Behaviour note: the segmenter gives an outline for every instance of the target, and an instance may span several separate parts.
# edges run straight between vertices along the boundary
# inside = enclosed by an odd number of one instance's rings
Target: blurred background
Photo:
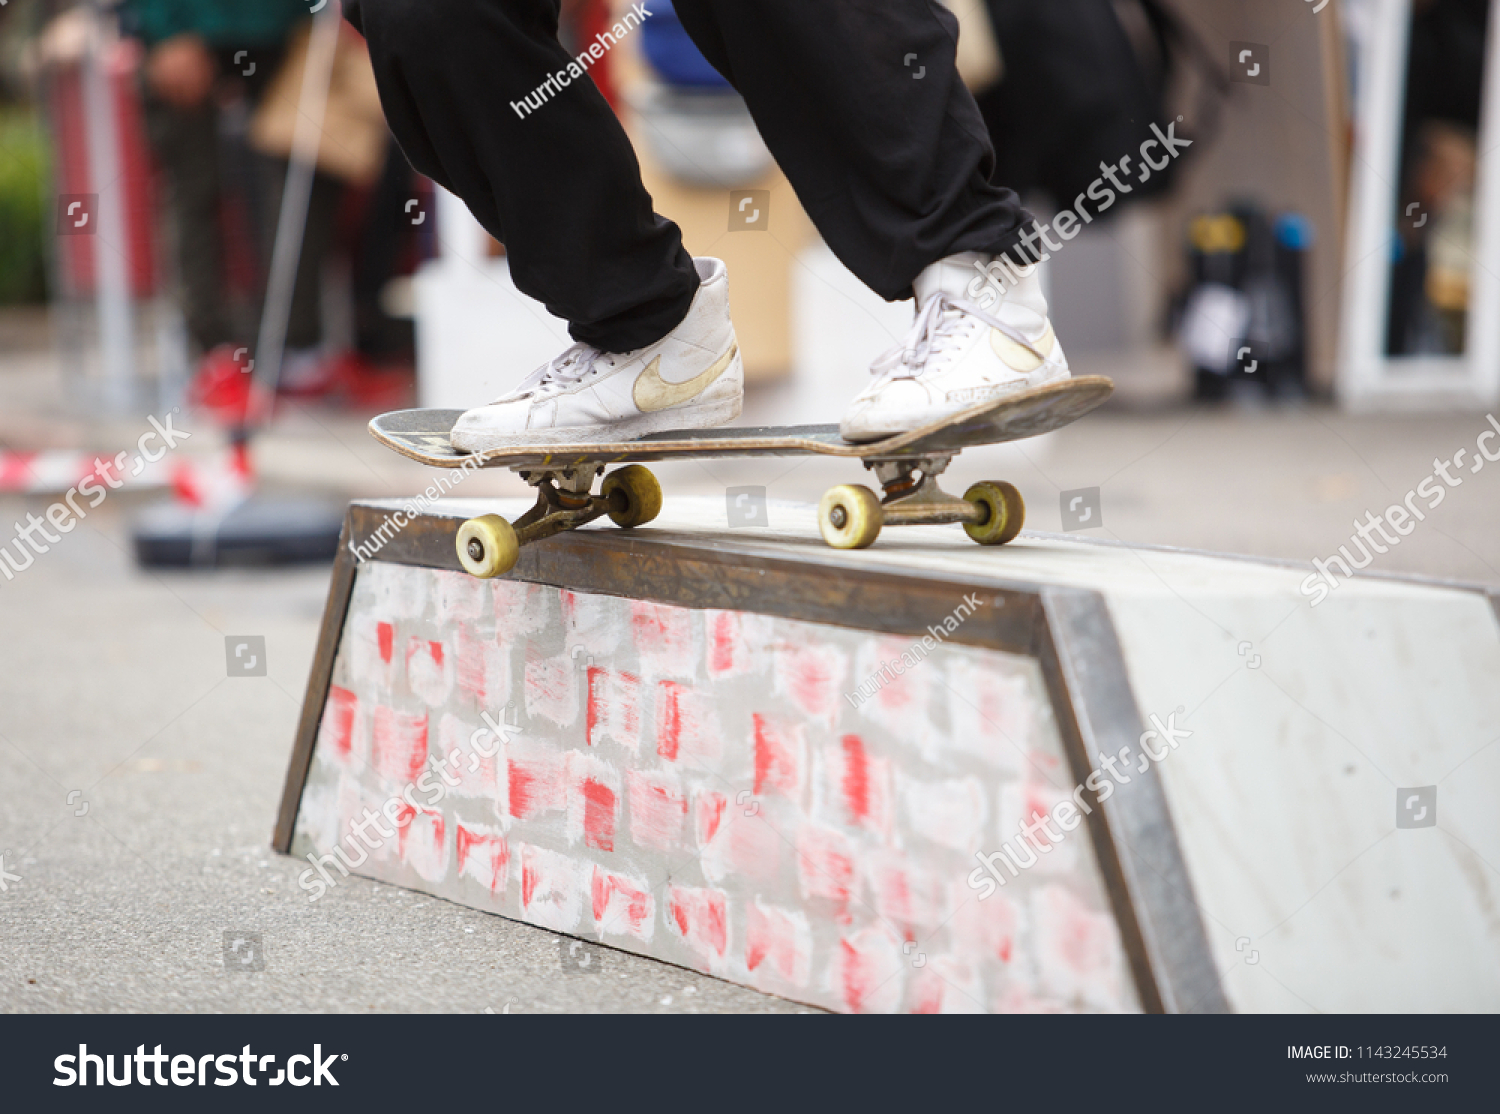
[[[1500,222],[1485,196],[1500,180],[1484,160],[1491,45],[1485,0],[1269,0],[1252,11],[1226,0],[952,0],[961,22],[960,69],[981,103],[997,152],[996,180],[1016,188],[1045,223],[1129,155],[1134,186],[1042,267],[1056,322],[1075,370],[1116,379],[1115,408],[1084,427],[1027,447],[1020,468],[1051,460],[1116,480],[1110,440],[1157,447],[1178,426],[1207,429],[1202,455],[1174,459],[1174,484],[1245,482],[1238,444],[1265,469],[1288,468],[1292,490],[1252,490],[1263,534],[1217,521],[1218,506],[1158,504],[1160,489],[1118,488],[1119,528],[1146,502],[1157,508],[1151,540],[1299,556],[1317,545],[1282,520],[1353,499],[1371,476],[1306,428],[1372,414],[1389,451],[1449,415],[1488,407],[1500,392],[1500,320],[1468,305],[1500,297]],[[0,14],[0,492],[43,494],[157,414],[175,409],[196,437],[132,486],[170,488],[177,505],[227,515],[255,490],[307,489],[333,496],[403,493],[421,477],[373,450],[359,429],[368,415],[408,405],[467,407],[494,397],[567,344],[565,326],[513,288],[504,254],[456,200],[409,170],[387,133],[362,40],[344,24],[315,43],[308,3],[278,0],[247,6],[212,0],[8,0]],[[912,308],[868,293],[822,245],[734,91],[702,60],[666,1],[591,73],[633,136],[657,208],[681,224],[692,252],[725,257],[751,389],[747,422],[832,421],[863,383],[870,360],[904,333]],[[561,21],[567,45],[586,44],[629,6],[610,0],[567,0]],[[1156,126],[1192,143],[1142,183],[1138,147]],[[810,462],[771,497],[799,498],[822,481]],[[277,393],[275,408],[246,419],[253,382]],[[304,122],[302,173],[287,174],[299,120]]]
[[[108,481],[108,497],[28,563],[18,540],[0,592],[0,782],[29,789],[4,805],[14,823],[40,832],[77,780],[133,818],[75,861],[83,879],[112,855],[125,877],[166,869],[138,854],[152,837],[207,877],[220,870],[294,902],[291,873],[261,855],[314,644],[339,517],[350,498],[412,496],[431,482],[426,470],[379,447],[364,430],[371,415],[411,405],[466,407],[489,401],[568,345],[565,325],[514,289],[504,254],[457,201],[410,171],[386,131],[363,43],[328,4],[284,0],[0,0],[0,524],[43,515],[81,481]],[[1309,560],[1347,542],[1352,522],[1401,498],[1490,424],[1500,390],[1500,62],[1485,0],[950,0],[961,21],[960,64],[993,132],[997,181],[1017,189],[1040,220],[1049,221],[1160,127],[1192,145],[1056,251],[1042,273],[1073,370],[1115,378],[1110,407],[1055,435],[963,454],[949,487],[1002,477],[1022,488],[1031,530],[1064,531],[1060,493],[1098,487],[1102,519],[1070,536]],[[873,296],[822,245],[739,100],[687,41],[667,0],[591,72],[632,136],[658,210],[680,223],[692,253],[724,257],[749,383],[744,423],[835,422],[877,356],[906,333],[913,307]],[[1376,571],[1500,582],[1500,489],[1493,469],[1469,477]],[[764,486],[773,531],[779,502],[815,502],[830,483],[859,482],[835,461],[698,461],[659,468],[668,497]],[[220,638],[249,631],[267,638],[266,682],[222,682]],[[622,0],[564,0],[563,40],[577,52],[629,7]],[[115,476],[155,420],[185,433],[174,449]],[[463,496],[523,495],[525,486],[507,471],[466,479]],[[383,990],[357,983],[351,1009],[413,992],[398,972]],[[86,1008],[99,972],[57,990],[56,1008]],[[162,988],[133,983],[101,1000],[163,1006]],[[241,889],[206,886],[182,902],[232,903]],[[146,927],[175,915],[140,907]]]
[[[360,418],[405,405],[467,407],[496,396],[567,343],[565,326],[512,286],[504,254],[456,200],[409,170],[387,133],[362,40],[344,25],[314,45],[308,4],[287,0],[244,6],[213,0],[11,0],[0,9],[0,361],[2,489],[37,489],[65,453],[100,453],[149,414],[178,409],[198,436],[190,449],[136,479],[173,487],[179,503],[228,508],[261,482],[325,489],[340,496],[416,483],[361,447]],[[1045,223],[1129,155],[1134,186],[1043,265],[1056,323],[1076,372],[1112,375],[1119,389],[1114,411],[1076,433],[1086,446],[1120,428],[1189,416],[1267,445],[1312,421],[1349,413],[1442,414],[1488,406],[1500,391],[1500,333],[1494,314],[1469,316],[1470,299],[1494,297],[1500,250],[1482,157],[1489,41],[1485,0],[1274,0],[1249,11],[1226,0],[952,0],[961,22],[960,69],[981,103],[997,152],[996,180],[1016,188]],[[870,360],[904,332],[912,307],[869,294],[822,245],[734,91],[702,60],[666,1],[591,73],[632,134],[657,208],[681,224],[692,252],[725,257],[752,393],[747,421],[832,421],[862,384]],[[562,21],[567,45],[586,44],[629,6],[612,0],[567,0]],[[1193,144],[1142,184],[1138,147],[1163,126]],[[252,381],[275,388],[279,403],[250,453],[245,399]],[[287,176],[299,119],[307,123],[306,174]],[[1193,537],[1216,548],[1246,548],[1245,538]]]

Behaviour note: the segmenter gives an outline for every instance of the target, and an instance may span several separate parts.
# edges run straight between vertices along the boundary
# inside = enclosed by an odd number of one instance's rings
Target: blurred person
[[[1101,160],[1108,166],[1152,139],[1151,124],[1176,117],[1166,104],[1184,99],[1190,78],[1198,93],[1187,105],[1196,135],[1211,131],[1230,81],[1190,26],[1161,0],[984,0],[987,16],[1005,55],[1000,79],[977,90],[977,100],[997,156],[997,178],[1030,200],[1034,191],[1045,195],[1052,206],[1063,207],[1099,177]],[[1171,190],[1180,170],[1181,159],[1174,159],[1142,181],[1132,174],[1129,189],[1100,219],[1111,220],[1128,207]]]
[[[405,205],[411,197],[411,172],[394,148],[382,110],[365,42],[351,27],[340,27],[327,78],[320,139],[314,157],[317,176],[338,200],[337,212],[317,212],[318,227],[309,231],[306,249],[315,257],[304,273],[315,295],[321,258],[334,239],[349,257],[354,317],[350,350],[337,352],[306,349],[298,353],[299,336],[316,339],[317,298],[309,298],[307,320],[293,320],[288,335],[289,359],[279,383],[283,394],[334,397],[362,406],[409,394],[410,374],[386,375],[379,366],[399,343],[399,326],[380,309],[380,293],[399,263],[412,227]],[[303,113],[302,98],[310,47],[311,25],[304,23],[292,33],[280,71],[260,100],[248,128],[251,148],[284,164],[291,155]]]
[[[672,427],[708,427],[732,420],[741,410],[743,371],[729,309],[724,263],[688,255],[677,226],[654,212],[626,131],[586,73],[650,12],[650,0],[636,5],[574,57],[558,42],[558,0],[348,0],[345,15],[367,37],[387,120],[413,166],[464,200],[481,224],[506,247],[516,285],[568,321],[575,343],[500,399],[464,413],[450,434],[456,449],[478,452],[502,444],[630,438]],[[907,338],[872,364],[873,381],[844,414],[840,429],[851,440],[873,440],[946,417],[983,400],[1066,378],[1070,374],[1033,267],[999,297],[977,304],[976,272],[1003,253],[1024,263],[1039,258],[1033,221],[1011,190],[990,183],[995,158],[979,109],[956,73],[957,20],[934,0],[676,0],[676,14],[704,56],[742,95],[762,135],[830,249],[865,283],[889,301],[915,297],[918,315]]]
[[[1418,0],[1412,5],[1401,144],[1401,188],[1395,257],[1391,265],[1386,347],[1389,355],[1453,355],[1465,352],[1467,344],[1474,243],[1474,196],[1490,11],[1488,0]]]
[[[305,0],[124,0],[125,23],[147,47],[143,76],[147,122],[152,147],[165,174],[183,308],[191,340],[203,359],[191,389],[196,403],[231,413],[241,410],[248,396],[249,360],[249,330],[236,322],[226,295],[223,208],[227,185],[240,189],[253,210],[263,274],[276,226],[287,163],[282,159],[253,157],[251,173],[231,183],[222,155],[222,112],[242,96],[253,112],[278,74],[291,36],[310,16]],[[280,387],[297,392],[321,380],[324,373],[318,351],[322,333],[320,306],[322,261],[331,237],[340,184],[321,172],[315,178],[288,328]]]
[[[358,223],[353,264],[353,289],[355,313],[355,352],[362,360],[377,365],[394,363],[410,365],[413,359],[414,335],[411,318],[394,318],[387,312],[383,299],[389,282],[401,272],[416,239],[409,202],[418,197],[418,185],[412,171],[394,143],[390,143],[381,176],[369,193]]]

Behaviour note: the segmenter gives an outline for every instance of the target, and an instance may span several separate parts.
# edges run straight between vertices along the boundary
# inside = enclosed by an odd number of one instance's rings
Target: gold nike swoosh
[[[1055,342],[1055,334],[1049,321],[1043,334],[1034,345],[1021,343],[997,329],[991,329],[991,345],[994,352],[1013,370],[1022,374],[1028,374],[1041,366],[1052,352]]]
[[[702,373],[682,383],[664,381],[660,373],[661,356],[656,357],[635,381],[632,394],[635,405],[643,412],[661,411],[688,401],[703,392],[729,368],[738,351],[737,344],[733,344],[728,352]]]

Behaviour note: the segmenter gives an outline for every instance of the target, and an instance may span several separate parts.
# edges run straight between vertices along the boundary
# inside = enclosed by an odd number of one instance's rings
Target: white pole
[[[91,216],[98,223],[92,239],[105,406],[116,412],[127,410],[134,403],[135,361],[135,335],[128,270],[129,236],[126,223],[115,100],[105,67],[105,53],[115,38],[109,33],[98,0],[90,0],[91,40],[83,60],[90,182],[97,197],[97,211]]]
[[[283,192],[257,345],[247,426],[253,429],[269,419],[279,376],[320,144],[341,21],[340,0],[320,0],[310,39],[287,174]]]

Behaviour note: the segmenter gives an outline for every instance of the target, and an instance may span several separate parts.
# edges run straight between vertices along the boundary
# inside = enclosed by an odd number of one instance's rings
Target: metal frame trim
[[[284,854],[290,851],[295,823],[330,687],[334,662],[340,642],[354,585],[356,561],[350,548],[354,515],[352,506],[342,528],[314,658],[310,672],[272,839],[272,849]]]
[[[1117,909],[1130,908],[1132,915],[1118,917],[1122,933],[1133,932],[1126,951],[1138,966],[1137,985],[1152,987],[1160,997],[1146,1007],[1161,1012],[1226,1013],[1228,1009],[1158,770],[1154,764],[1142,772],[1127,763],[1129,781],[1115,790],[1087,819],[1106,884],[1119,887],[1114,896]],[[1037,654],[1054,694],[1054,706],[1072,721],[1063,736],[1069,743],[1075,781],[1081,786],[1096,768],[1092,755],[1116,754],[1125,746],[1138,753],[1146,725],[1134,697],[1121,648],[1105,599],[1096,592],[1048,587],[1041,592],[1040,607],[1046,619],[1037,625]]]

